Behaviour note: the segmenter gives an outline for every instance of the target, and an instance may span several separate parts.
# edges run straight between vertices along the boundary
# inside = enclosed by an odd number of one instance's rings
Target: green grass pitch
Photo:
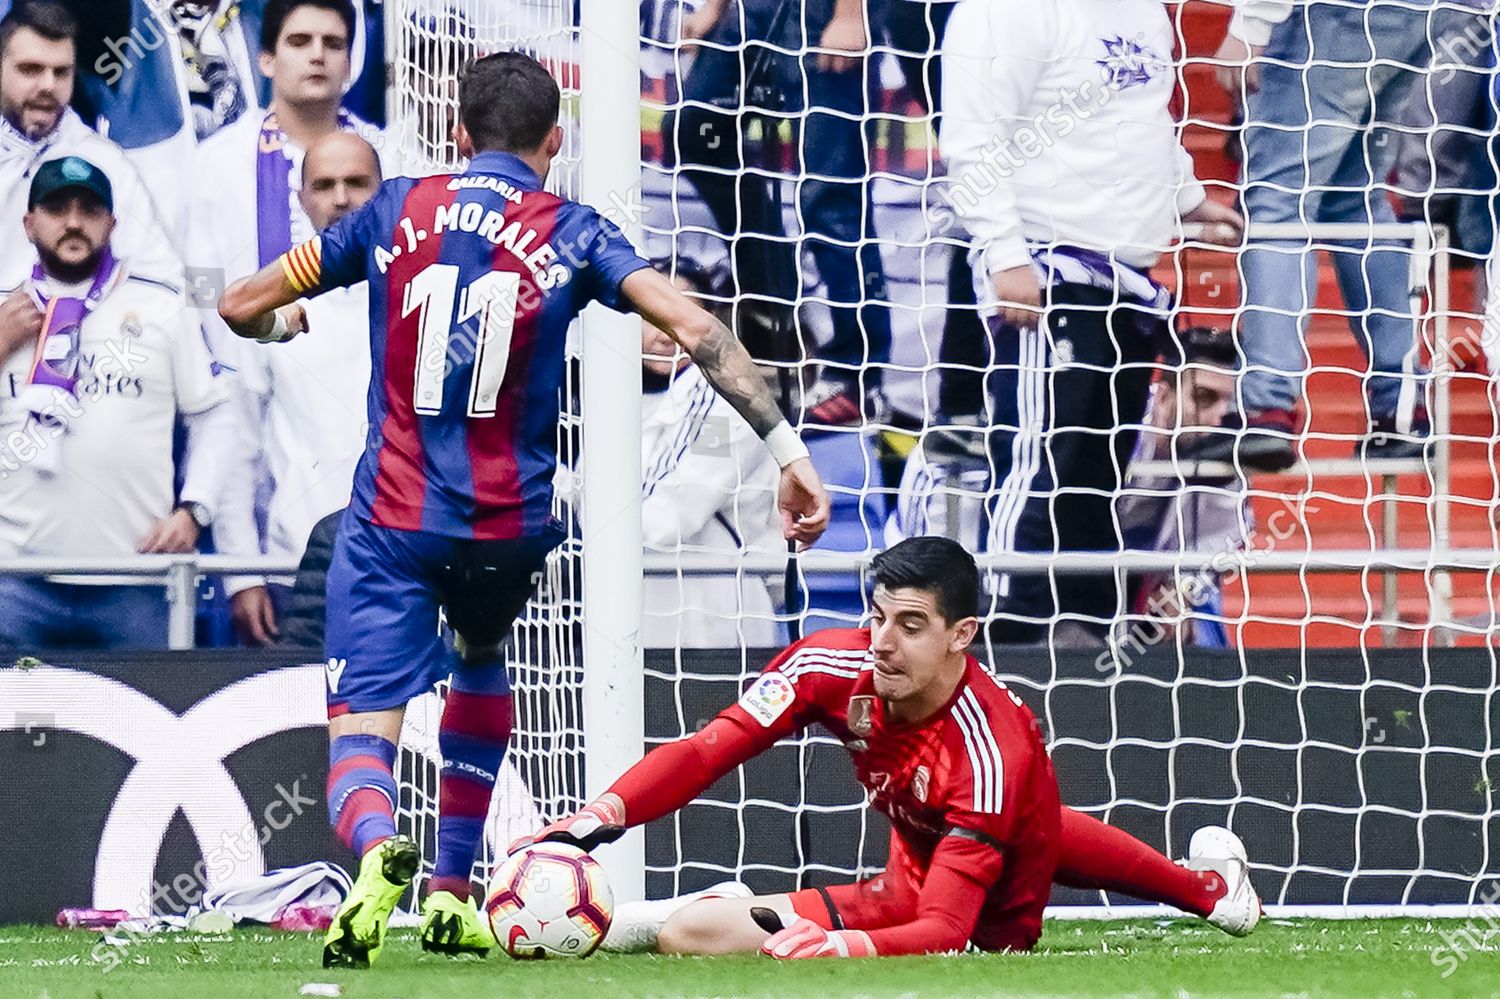
[[[581,962],[514,962],[504,958],[450,960],[421,953],[412,930],[395,930],[378,965],[366,972],[328,972],[318,967],[319,943],[309,935],[243,929],[225,937],[165,933],[137,942],[121,955],[125,960],[108,973],[90,956],[100,939],[90,932],[18,927],[0,927],[0,995],[8,999],[295,999],[304,983],[338,983],[348,999],[668,999],[672,997],[815,997],[819,999],[978,997],[1167,997],[1243,996],[1248,997],[1500,997],[1500,937],[1486,934],[1486,925],[1449,920],[1266,920],[1252,937],[1236,941],[1193,919],[1099,922],[1049,921],[1040,946],[1031,954],[779,962],[751,957],[696,959],[599,955]],[[1459,961],[1452,940],[1468,955]]]

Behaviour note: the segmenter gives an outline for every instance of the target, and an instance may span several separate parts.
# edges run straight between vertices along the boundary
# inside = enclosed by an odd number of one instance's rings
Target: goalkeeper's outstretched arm
[[[589,850],[619,838],[627,828],[642,825],[681,809],[723,776],[766,749],[785,734],[780,726],[769,728],[744,719],[732,708],[690,737],[655,748],[614,783],[607,792],[579,812],[545,827],[532,837],[524,837],[511,844],[510,853],[537,840],[565,842]]]

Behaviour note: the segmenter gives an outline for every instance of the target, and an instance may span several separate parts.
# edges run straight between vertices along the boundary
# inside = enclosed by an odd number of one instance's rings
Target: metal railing
[[[1257,473],[1258,478],[1356,477],[1380,480],[1381,498],[1377,501],[1382,507],[1377,540],[1380,549],[1393,549],[1398,537],[1398,504],[1403,500],[1397,486],[1399,475],[1428,475],[1429,468],[1422,458],[1368,460],[1350,458],[1303,462],[1276,473]],[[1197,480],[1244,482],[1249,474],[1228,463],[1185,460],[1134,463],[1130,470],[1143,476],[1190,482]],[[1398,571],[1382,570],[1381,617],[1386,623],[1386,641],[1394,640],[1398,598]],[[1436,621],[1451,620],[1453,592],[1445,570],[1439,570],[1439,577],[1434,583],[1431,618]],[[1446,498],[1435,505],[1444,510],[1442,515],[1434,514],[1434,547],[1446,550],[1450,541]],[[1431,469],[1434,484],[1434,499],[1439,498],[1436,467]]]
[[[1258,243],[1306,243],[1306,252],[1349,251],[1348,243],[1397,241],[1409,244],[1408,292],[1413,320],[1413,345],[1420,344],[1423,319],[1432,320],[1434,368],[1450,361],[1451,277],[1451,234],[1446,226],[1416,222],[1368,223],[1288,223],[1248,225],[1243,247],[1210,247],[1206,250],[1238,254]],[[1449,496],[1451,477],[1449,429],[1451,425],[1451,385],[1443,372],[1434,371],[1430,418],[1434,442],[1432,463],[1434,495]],[[1447,504],[1439,504],[1434,525],[1435,541],[1440,545],[1446,544],[1450,523]],[[1201,226],[1186,226],[1185,237],[1201,236]],[[1231,311],[1238,316],[1246,307],[1243,301]],[[1429,308],[1423,310],[1423,296],[1429,297]]]
[[[0,576],[51,577],[83,581],[90,577],[129,577],[162,582],[169,605],[168,628],[168,649],[192,649],[195,644],[196,591],[199,579],[207,575],[293,575],[298,564],[283,559],[264,556],[252,558],[193,553],[166,555],[141,555],[118,557],[68,558],[35,556],[0,559]]]
[[[1315,573],[1363,572],[1398,573],[1497,572],[1497,553],[1491,549],[1409,549],[1380,551],[1358,550],[1199,552],[1177,554],[1149,552],[1088,552],[989,554],[975,558],[981,569],[1016,574],[1122,574],[1138,572]],[[91,577],[124,577],[163,585],[169,605],[168,648],[193,648],[197,585],[202,577],[217,575],[290,575],[297,565],[272,557],[245,558],[189,553],[183,554],[98,558],[25,557],[0,560],[0,576],[51,577],[76,580]],[[647,577],[696,577],[748,575],[779,577],[787,571],[789,559],[799,573],[858,573],[864,581],[876,552],[835,552],[814,550],[794,555],[647,554],[643,562]],[[1447,622],[1434,614],[1433,626]]]

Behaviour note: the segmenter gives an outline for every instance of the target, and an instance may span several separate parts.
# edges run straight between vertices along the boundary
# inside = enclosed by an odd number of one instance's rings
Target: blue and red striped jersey
[[[354,480],[354,513],[376,525],[473,539],[507,539],[542,534],[550,521],[568,325],[590,301],[621,308],[620,282],[646,264],[618,229],[589,207],[544,192],[535,173],[512,154],[488,152],[476,156],[464,174],[387,180],[370,202],[284,257],[285,272],[298,288],[324,290],[369,281],[372,374],[368,398],[369,436]]]

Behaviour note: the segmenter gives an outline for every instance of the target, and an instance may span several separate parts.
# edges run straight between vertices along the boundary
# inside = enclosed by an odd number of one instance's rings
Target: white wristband
[[[260,343],[279,343],[292,337],[288,332],[289,325],[284,314],[279,308],[273,311],[274,318],[272,328],[265,334],[255,339]]]
[[[764,441],[780,468],[784,468],[796,460],[810,457],[808,449],[798,434],[787,421],[783,420],[765,436]]]

